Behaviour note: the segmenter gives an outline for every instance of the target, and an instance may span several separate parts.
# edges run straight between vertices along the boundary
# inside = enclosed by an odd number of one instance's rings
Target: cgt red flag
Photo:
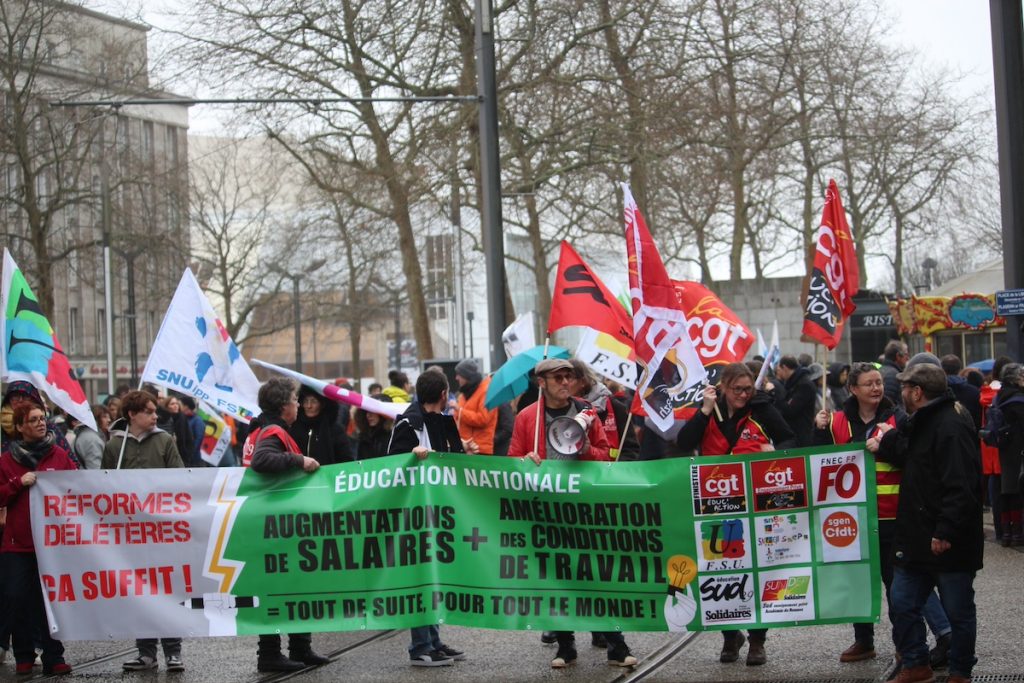
[[[675,418],[675,410],[687,403],[688,389],[706,381],[707,374],[689,336],[687,318],[681,307],[675,290],[639,209],[627,185],[623,184],[625,233],[627,248],[629,282],[633,319],[636,360],[640,371],[633,411],[642,406],[648,419],[663,432],[671,428]]]
[[[566,241],[562,241],[558,269],[549,320],[548,334],[567,326],[583,326],[609,334],[623,344],[633,348],[632,321],[629,314],[573,248]]]
[[[821,222],[816,238],[816,249],[813,267],[808,283],[802,332],[804,340],[823,344],[831,350],[837,345],[842,333],[844,321],[856,308],[852,298],[859,290],[859,269],[852,234],[847,221],[835,180],[830,180]]]

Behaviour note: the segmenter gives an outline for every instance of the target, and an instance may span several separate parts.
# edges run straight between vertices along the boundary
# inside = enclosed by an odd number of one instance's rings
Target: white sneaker
[[[166,657],[166,670],[169,672],[179,672],[184,671],[185,667],[180,656],[176,655],[171,655]]]
[[[0,664],[3,664],[5,662],[9,652],[7,648],[0,648]]]

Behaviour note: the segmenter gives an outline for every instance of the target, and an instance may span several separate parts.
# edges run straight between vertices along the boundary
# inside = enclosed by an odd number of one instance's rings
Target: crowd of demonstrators
[[[981,468],[978,438],[971,415],[954,397],[942,367],[930,362],[908,363],[906,369],[898,374],[903,402],[909,417],[901,428],[879,423],[877,436],[869,437],[866,446],[875,452],[879,461],[891,463],[902,470],[893,549],[895,565],[891,594],[893,637],[901,667],[890,683],[931,683],[935,680],[921,612],[932,591],[937,587],[943,608],[952,627],[948,653],[949,682],[968,683],[975,663],[976,617],[973,583],[977,571],[982,567],[984,536],[982,526]]]
[[[466,441],[473,440],[477,445],[481,454],[495,454],[495,439],[498,422],[498,410],[486,408],[486,394],[492,378],[483,375],[473,359],[464,359],[455,366],[455,378],[458,385],[458,397],[454,415],[461,438]]]
[[[61,642],[51,637],[47,622],[32,531],[28,492],[36,482],[36,473],[42,471],[75,470],[77,466],[67,449],[59,445],[56,433],[50,429],[44,408],[31,400],[19,401],[11,412],[11,423],[14,439],[5,443],[5,449],[0,459],[0,507],[6,508],[6,519],[0,549],[0,565],[3,569],[4,633],[11,633],[17,675],[31,674],[36,657],[35,644],[37,638],[41,645],[43,672],[48,675],[62,675],[71,673],[71,668],[64,660],[64,649]]]
[[[361,408],[357,408],[354,412],[354,422],[356,427],[357,449],[357,460],[363,460],[384,456],[388,455],[388,448],[394,421],[382,415]],[[377,399],[386,402],[391,402],[388,397],[381,395]]]
[[[1024,497],[1022,497],[1021,476],[1024,457],[1024,366],[1018,363],[1007,363],[1001,368],[1000,383],[994,402],[1002,414],[1005,425],[1005,434],[997,444],[999,468],[1002,473],[998,494],[1000,515],[1001,541],[1003,546],[1024,545],[1024,512]]]
[[[195,452],[192,433],[187,417],[182,411],[180,399],[174,393],[157,399],[157,426],[172,436],[178,451],[185,466],[196,466],[192,459]],[[154,396],[158,394],[156,387],[148,386],[144,389]],[[124,413],[122,404],[122,414]]]
[[[91,411],[97,426],[95,430],[74,418],[69,416],[69,426],[74,436],[72,448],[74,454],[84,469],[99,469],[101,466],[103,450],[108,439],[111,421],[108,413],[104,407],[99,405],[92,405]]]
[[[796,436],[781,414],[777,411],[767,395],[754,388],[755,375],[744,363],[731,363],[723,369],[718,385],[705,387],[702,406],[681,429],[676,440],[681,448],[698,451],[700,456],[719,456],[754,453],[795,447]],[[763,665],[767,660],[765,645],[767,629],[749,629],[749,647],[746,660],[746,665]],[[720,662],[730,663],[738,660],[740,650],[747,639],[740,630],[725,630],[723,634],[723,646],[720,653]]]
[[[388,454],[412,453],[421,460],[427,458],[431,451],[454,453],[464,453],[463,442],[454,418],[443,411],[448,407],[449,393],[447,378],[440,372],[423,372],[416,382],[416,399],[395,422],[388,448]],[[438,624],[428,624],[410,629],[411,642],[408,649],[410,661],[413,666],[428,667],[451,665],[456,661],[465,659],[465,653],[442,643]]]
[[[295,384],[291,379],[274,377],[261,385],[257,398],[261,413],[252,423],[243,451],[243,461],[255,472],[277,474],[298,470],[308,473],[315,472],[321,464],[315,459],[304,454],[289,433],[289,428],[297,419],[299,408]],[[288,633],[288,657],[283,655],[280,633],[259,635],[257,655],[257,670],[261,672],[296,672],[308,666],[317,666],[329,663],[329,659],[313,651],[311,633]]]
[[[394,403],[410,403],[412,399],[412,385],[407,374],[398,370],[391,370],[388,374],[390,385],[382,389],[381,393],[389,397]]]
[[[886,397],[896,405],[902,405],[902,400],[900,384],[897,375],[903,371],[910,357],[908,346],[901,340],[890,340],[884,348],[880,362],[880,369],[883,379]]]
[[[204,421],[197,413],[197,402],[190,396],[182,396],[179,400],[184,418],[192,440],[192,448],[189,459],[190,466],[197,467],[205,465],[202,455],[202,445],[205,435],[206,427]]]
[[[981,426],[980,389],[968,383],[967,379],[961,375],[963,364],[960,358],[953,354],[948,354],[939,359],[939,364],[947,376],[947,383],[955,398],[970,414],[974,423],[976,432]]]
[[[535,366],[534,374],[539,391],[537,404],[519,412],[516,419],[508,455],[528,459],[539,465],[546,459],[609,461],[609,446],[605,429],[593,405],[584,399],[573,396],[574,389],[581,392],[586,391],[587,383],[579,378],[578,369],[569,361],[558,359],[544,359]],[[559,418],[579,418],[586,426],[578,452],[568,453],[558,450],[550,439],[551,428]],[[592,641],[607,648],[606,658],[609,664],[624,667],[634,666],[638,661],[630,651],[621,632],[612,631],[592,634]],[[575,644],[575,634],[571,631],[556,631],[545,635],[553,636],[559,647],[551,663],[552,668],[564,668],[574,663],[578,656]],[[588,394],[607,396],[595,387],[590,387]],[[539,427],[540,413],[544,414],[544,428]]]
[[[810,368],[799,365],[797,358],[790,356],[781,356],[776,371],[776,376],[782,383],[785,393],[784,397],[778,405],[780,412],[794,434],[798,446],[808,446],[812,444],[814,420],[817,409],[818,390],[812,380]]]
[[[330,465],[353,460],[351,443],[338,417],[341,407],[338,403],[326,398],[308,386],[301,386],[298,393],[300,407],[296,418],[289,428],[289,433],[300,448],[303,454],[314,459],[321,465]]]
[[[111,435],[103,450],[101,465],[103,469],[149,469],[180,468],[185,466],[173,436],[158,426],[158,398],[147,391],[131,391],[123,397],[120,403],[122,416],[111,425]],[[124,662],[122,666],[125,671],[142,671],[157,668],[157,638],[136,639],[138,654],[134,659]],[[163,650],[167,670],[172,672],[185,670],[181,655],[181,637],[171,637],[158,640]]]

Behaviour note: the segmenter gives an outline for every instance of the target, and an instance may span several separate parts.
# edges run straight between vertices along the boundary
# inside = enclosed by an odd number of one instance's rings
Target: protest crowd
[[[875,456],[880,570],[889,624],[851,623],[851,645],[834,656],[844,663],[875,658],[877,638],[891,637],[899,660],[891,682],[928,683],[944,668],[951,683],[971,681],[978,624],[972,584],[983,560],[983,515],[988,509],[996,540],[1003,546],[1023,545],[1021,478],[1024,443],[1024,366],[1006,357],[998,358],[989,373],[963,367],[960,357],[910,354],[905,343],[893,339],[875,358],[820,364],[808,355],[783,354],[776,342],[764,348],[743,347],[733,359],[718,363],[690,402],[658,404],[678,378],[686,350],[677,343],[675,360],[664,364],[664,350],[634,348],[648,366],[636,390],[599,376],[582,360],[545,351],[524,367],[522,390],[494,401],[502,371],[486,376],[472,358],[455,365],[453,387],[441,368],[426,368],[413,382],[403,371],[390,371],[387,386],[371,385],[363,396],[346,384],[326,385],[275,376],[257,388],[260,413],[249,422],[231,418],[231,437],[214,462],[203,450],[205,427],[194,398],[148,384],[135,391],[124,385],[101,405],[87,407],[96,427],[44,401],[39,387],[21,379],[7,382],[2,401],[3,452],[0,461],[2,600],[0,662],[13,659],[16,674],[31,674],[39,654],[44,674],[70,674],[61,642],[51,637],[38,572],[28,501],[38,471],[60,470],[201,468],[243,466],[272,478],[409,452],[427,463],[438,453],[516,457],[531,467],[544,468],[547,461],[640,462],[704,456],[729,457],[826,445],[860,444]],[[633,303],[633,319],[606,294],[604,311],[570,311],[554,302],[549,329],[584,324],[572,316],[589,315],[587,324],[640,341],[646,306],[678,307],[656,298],[673,289],[664,287]],[[330,661],[314,650],[316,638],[309,633],[289,633],[285,655],[281,634],[260,635],[255,667],[260,672],[291,672]],[[425,623],[411,629],[407,656],[412,667],[449,666],[474,654],[445,641],[438,623]],[[721,663],[727,666],[745,656],[746,666],[763,665],[772,653],[768,629],[722,630]],[[157,669],[159,645],[168,672],[186,668],[180,637],[138,639],[138,655],[122,664],[126,672]],[[589,638],[612,666],[634,667],[642,657],[632,652],[622,631],[594,631]],[[574,631],[544,631],[538,639],[555,647],[551,668],[566,669],[579,658]],[[668,281],[655,251],[644,251],[644,271],[631,272],[631,290],[641,290],[652,280]],[[638,210],[627,223],[644,250],[654,249]],[[815,338],[826,344],[843,331],[834,321]],[[683,628],[691,616],[681,595],[669,598],[679,609]],[[846,219],[829,218],[827,205],[823,223],[840,231]],[[842,310],[846,298],[833,292],[833,303]],[[563,248],[563,259],[581,259]]]

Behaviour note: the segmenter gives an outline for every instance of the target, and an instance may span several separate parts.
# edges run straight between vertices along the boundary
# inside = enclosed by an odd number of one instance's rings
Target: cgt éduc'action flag
[[[639,403],[649,419],[662,431],[667,431],[674,422],[675,411],[687,402],[687,389],[706,380],[707,374],[688,333],[687,318],[680,306],[675,287],[671,281],[628,185],[623,184],[625,234],[627,245],[629,286],[633,315],[634,340],[637,364],[640,371],[634,407]]]
[[[632,330],[633,323],[628,313],[572,247],[566,241],[562,241],[558,269],[549,320],[548,334],[567,326],[582,326],[610,334],[616,341],[633,348]]]
[[[844,321],[856,308],[853,298],[859,290],[859,269],[852,234],[846,219],[836,182],[830,179],[820,226],[816,236],[816,248],[812,271],[809,277],[802,332],[804,340],[823,344],[830,349],[835,349],[842,334]]]

